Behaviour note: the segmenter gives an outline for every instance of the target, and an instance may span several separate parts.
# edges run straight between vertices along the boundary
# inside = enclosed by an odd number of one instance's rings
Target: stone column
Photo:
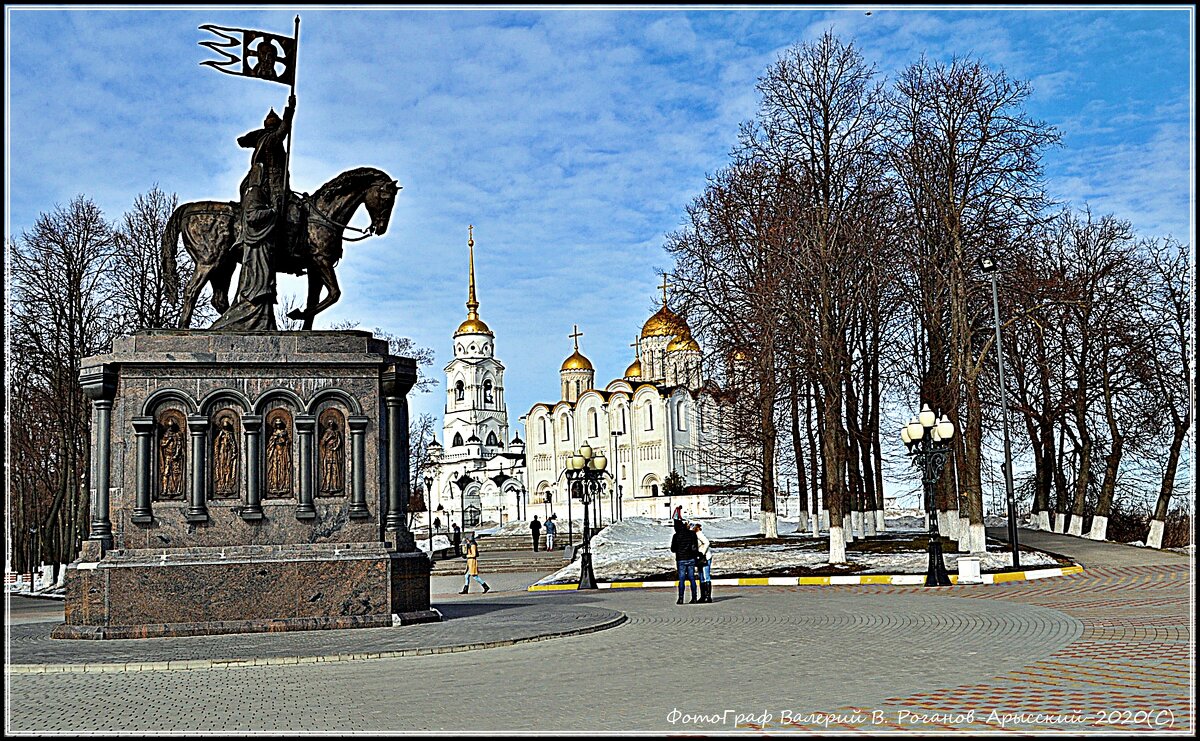
[[[185,518],[187,522],[207,522],[208,518],[206,506],[208,476],[206,459],[208,420],[204,415],[188,415],[187,423],[191,437],[191,488],[190,499]]]
[[[92,499],[91,520],[88,540],[98,542],[102,550],[112,549],[113,544],[112,529],[110,517],[111,423],[111,413],[117,385],[117,367],[111,364],[103,364],[96,366],[81,368],[80,381],[85,394],[93,401],[94,438],[93,465],[95,494]]]
[[[245,435],[246,504],[241,508],[240,515],[244,521],[259,521],[263,519],[263,511],[261,505],[262,475],[261,450],[261,437],[263,421],[262,415],[242,415],[242,424]]]
[[[136,472],[135,507],[131,520],[134,524],[150,524],[153,518],[151,505],[152,495],[152,465],[154,433],[156,429],[156,423],[154,417],[135,417],[132,421],[136,438]]]
[[[350,430],[351,442],[351,499],[349,513],[350,519],[365,519],[371,516],[365,500],[366,463],[365,452],[365,432],[370,419],[365,416],[350,416],[347,421]]]
[[[416,550],[415,540],[408,530],[406,520],[409,485],[408,417],[407,394],[417,380],[415,359],[397,358],[397,362],[383,371],[382,384],[384,398],[387,433],[387,492],[388,510],[384,525],[386,539],[391,541],[398,552],[411,552]]]
[[[315,415],[297,414],[294,419],[295,426],[297,433],[297,448],[299,476],[298,489],[299,503],[296,512],[296,518],[302,520],[312,519],[316,517],[316,513],[313,503],[313,437],[316,420]]]

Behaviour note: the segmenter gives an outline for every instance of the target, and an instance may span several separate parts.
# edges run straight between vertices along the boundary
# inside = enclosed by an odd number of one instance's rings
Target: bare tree
[[[88,528],[89,425],[91,413],[78,380],[82,358],[108,351],[118,324],[113,312],[114,296],[107,279],[114,257],[113,231],[98,207],[83,195],[40,216],[32,228],[12,244],[12,324],[10,356],[26,395],[11,432],[15,448],[24,452],[15,462],[27,467],[10,480],[31,487],[16,494],[23,503],[22,516],[37,516],[36,522],[21,522],[22,527],[38,526],[42,554],[57,566],[73,559]]]
[[[789,180],[789,188],[778,190],[791,199],[783,211],[791,218],[786,226],[792,239],[785,244],[793,265],[783,274],[790,284],[785,309],[792,331],[787,335],[812,337],[813,368],[823,410],[822,452],[826,471],[824,495],[830,515],[830,563],[845,562],[845,539],[852,531],[850,493],[862,498],[860,468],[862,434],[852,440],[848,426],[861,434],[856,395],[846,392],[852,369],[854,324],[872,282],[873,248],[887,197],[884,146],[884,90],[874,71],[852,44],[845,44],[828,31],[817,41],[787,50],[759,81],[761,130],[751,132],[753,149]]]
[[[414,525],[416,512],[430,513],[431,501],[430,492],[425,490],[424,473],[431,468],[429,444],[434,438],[435,430],[435,420],[431,414],[424,413],[411,420],[409,426],[409,476],[410,486],[408,516],[408,524],[410,528]],[[426,514],[427,520],[430,515]]]
[[[947,414],[962,434],[955,436],[955,478],[962,489],[970,525],[969,546],[974,553],[985,549],[980,468],[983,431],[980,378],[995,365],[986,358],[993,342],[986,319],[987,297],[980,281],[972,279],[971,270],[980,254],[1008,248],[1037,222],[1046,204],[1041,182],[1040,152],[1059,140],[1055,129],[1029,118],[1022,107],[1030,92],[1028,83],[1012,80],[1002,71],[994,71],[975,61],[955,58],[949,64],[921,59],[900,73],[891,102],[894,167],[904,193],[908,252],[915,256],[915,312],[923,323],[929,361],[921,391],[922,401]],[[948,511],[956,498],[949,486],[952,477],[943,477],[940,508]]]
[[[178,323],[182,298],[179,285],[170,286],[164,273],[161,250],[162,236],[179,199],[173,194],[169,195],[154,186],[147,192],[136,197],[132,209],[124,214],[113,235],[115,249],[109,278],[114,292],[119,323],[123,331],[131,332],[149,328],[175,327]],[[188,272],[193,266],[185,251],[178,244],[176,261]],[[197,315],[198,323],[205,324],[215,318],[211,309],[206,306]]]
[[[1170,438],[1158,496],[1146,542],[1149,547],[1162,547],[1163,530],[1176,480],[1181,451],[1192,424],[1193,382],[1191,361],[1193,356],[1195,336],[1191,321],[1194,278],[1186,247],[1173,240],[1168,239],[1149,248],[1151,280],[1140,310],[1144,339],[1151,348],[1148,379],[1152,385],[1153,395],[1160,403],[1153,416],[1162,420]]]
[[[786,233],[777,204],[788,202],[771,191],[787,184],[761,160],[742,158],[709,179],[707,190],[689,206],[687,227],[668,236],[666,250],[674,256],[676,295],[682,299],[695,334],[703,338],[707,354],[705,366],[717,370],[725,386],[716,394],[721,400],[715,425],[719,438],[732,443],[716,445],[706,454],[708,470],[725,471],[728,486],[755,486],[760,492],[762,534],[776,538],[775,502],[778,429],[776,362],[781,335],[783,310],[782,273],[787,267],[781,240]]]

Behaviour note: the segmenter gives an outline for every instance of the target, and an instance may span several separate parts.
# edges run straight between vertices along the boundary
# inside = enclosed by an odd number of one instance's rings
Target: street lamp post
[[[432,494],[433,478],[427,474],[424,478],[425,488],[426,502],[425,506],[429,536],[429,556],[431,567],[434,562],[434,542],[432,500]]]
[[[934,488],[952,448],[950,442],[955,432],[953,424],[943,415],[940,420],[926,403],[918,416],[901,429],[901,437],[915,466],[921,468],[926,510],[929,514],[928,544],[929,562],[925,586],[950,586],[951,582],[945,567],[937,521],[937,514],[934,498]]]
[[[985,255],[980,258],[979,265],[982,271],[989,276],[992,290],[999,382],[1005,460],[1004,467],[1008,517],[1008,531],[1014,569],[1020,567],[1015,498],[1012,474],[1012,459],[1009,428],[1009,419],[1006,395],[1004,363],[997,286],[999,267],[993,258]]]
[[[580,550],[580,578],[578,589],[597,589],[590,552],[590,533],[589,512],[590,506],[597,497],[601,487],[607,460],[602,452],[594,452],[590,445],[585,444],[568,459],[566,473],[569,490],[569,499],[577,492],[583,508],[583,539]]]

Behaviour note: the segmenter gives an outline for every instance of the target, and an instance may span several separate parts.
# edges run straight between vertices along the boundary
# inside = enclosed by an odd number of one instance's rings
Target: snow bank
[[[669,548],[673,529],[663,521],[644,518],[628,518],[604,529],[591,540],[593,568],[599,581],[634,581],[676,571],[675,559]],[[725,518],[699,521],[713,548],[713,578],[732,574],[759,575],[796,567],[817,568],[829,565],[826,541],[815,541],[730,548],[722,546],[722,540],[732,540],[758,535],[758,522]],[[909,552],[882,554],[848,553],[849,563],[863,567],[853,573],[924,573],[928,563],[928,553],[922,549]],[[577,561],[540,580],[538,584],[563,583],[579,581],[579,565]],[[981,558],[982,571],[994,571],[1012,567],[1010,552],[988,553]],[[1022,552],[1022,567],[1032,567],[1057,564],[1053,558],[1040,553]],[[780,519],[780,535],[796,533],[797,522]],[[948,570],[956,572],[958,555],[946,554],[945,559]],[[917,529],[924,530],[923,516]]]

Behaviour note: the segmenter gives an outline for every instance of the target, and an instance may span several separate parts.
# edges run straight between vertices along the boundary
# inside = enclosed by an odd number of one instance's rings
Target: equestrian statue
[[[179,327],[189,328],[198,296],[207,282],[212,290],[211,303],[220,315],[210,328],[245,331],[276,330],[277,272],[309,276],[306,306],[288,313],[290,319],[301,320],[303,329],[311,330],[314,317],[339,300],[341,294],[334,269],[343,252],[343,243],[386,233],[399,186],[397,181],[378,168],[360,167],[342,172],[310,195],[289,190],[290,129],[295,111],[295,60],[299,29],[297,17],[295,38],[289,38],[251,30],[201,26],[233,42],[237,32],[246,38],[239,43],[202,42],[228,59],[224,62],[202,62],[221,71],[291,85],[292,89],[282,118],[271,109],[260,127],[238,138],[239,146],[252,150],[249,170],[239,186],[239,201],[201,201],[182,204],[170,216],[162,238],[162,268],[167,291],[174,296],[180,285],[176,256],[180,239],[196,266],[184,291]],[[360,206],[364,206],[371,220],[367,229],[358,229],[349,223]],[[242,268],[233,305],[228,296],[232,274],[239,262]],[[226,49],[231,46],[245,50],[245,60]],[[361,233],[359,237],[344,237],[346,230]]]

